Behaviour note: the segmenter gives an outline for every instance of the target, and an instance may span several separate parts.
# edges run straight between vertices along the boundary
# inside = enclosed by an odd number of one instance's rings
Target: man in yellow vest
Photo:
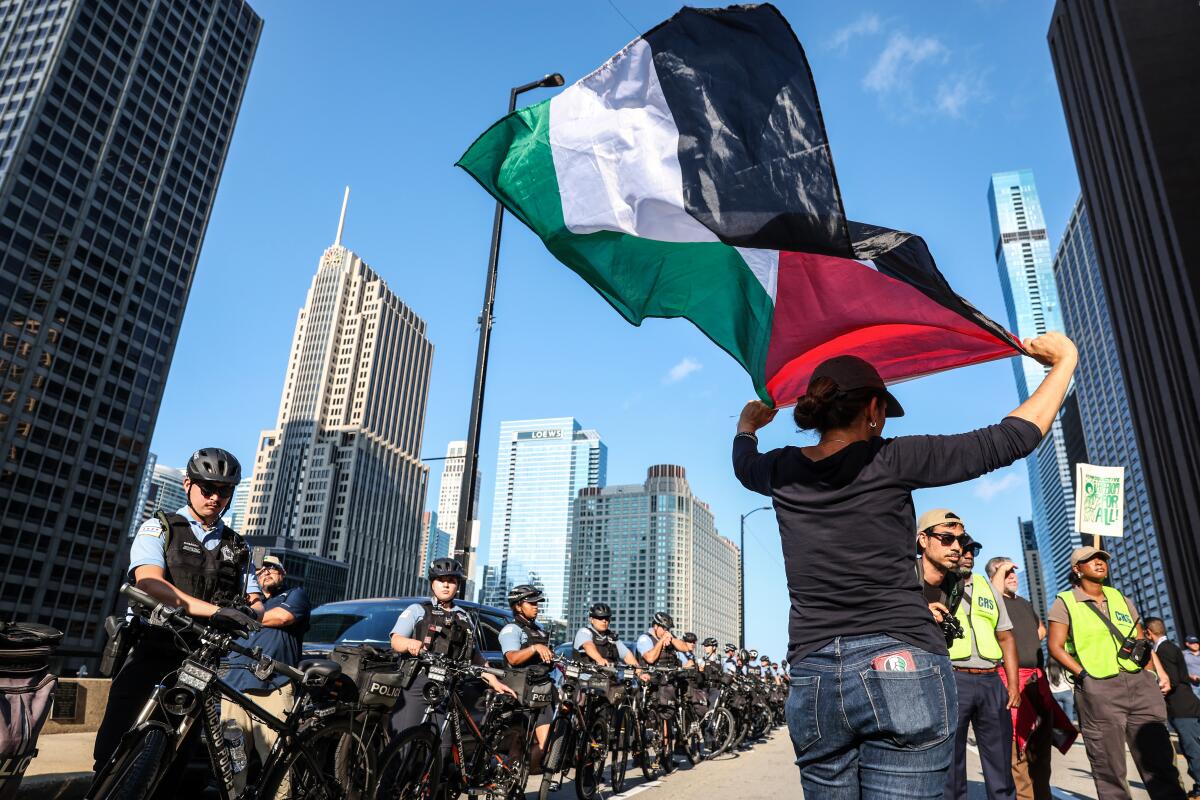
[[[1050,655],[1075,677],[1074,700],[1099,800],[1126,800],[1131,797],[1126,775],[1126,744],[1152,800],[1183,800],[1186,796],[1174,760],[1174,751],[1166,725],[1167,717],[1163,694],[1170,690],[1170,682],[1145,638],[1135,607],[1122,593],[1108,585],[1110,554],[1095,547],[1079,547],[1071,554],[1071,589],[1058,594],[1047,615],[1049,623],[1048,646]]]
[[[948,774],[942,800],[965,800],[967,793],[966,754],[968,725],[974,728],[987,794],[993,800],[1015,800],[1015,786],[1011,771],[1012,729],[1010,709],[1019,704],[1018,656],[1011,623],[1002,599],[998,598],[986,576],[972,574],[975,557],[982,546],[969,538],[962,518],[948,509],[934,509],[923,514],[918,522],[918,546],[924,551],[932,547],[945,547],[956,542],[962,547],[957,569],[961,582],[961,600],[953,611],[965,634],[951,643],[949,649],[958,695],[958,713],[954,761]],[[1007,690],[997,671],[1001,662],[1007,676]]]

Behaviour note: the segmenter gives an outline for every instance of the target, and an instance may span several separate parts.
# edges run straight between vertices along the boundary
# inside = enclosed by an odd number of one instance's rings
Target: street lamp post
[[[740,520],[739,559],[739,574],[738,578],[739,590],[739,649],[745,649],[745,584],[744,580],[745,562],[745,527],[746,519],[755,513],[766,510],[771,510],[772,506],[762,506],[741,515]]]
[[[471,523],[477,486],[477,466],[482,410],[484,398],[491,329],[494,320],[493,313],[504,206],[496,202],[482,310],[478,320],[480,328],[467,440],[460,491],[457,528],[454,555],[462,563],[467,576],[471,575],[470,553]],[[538,80],[511,89],[508,113],[515,111],[517,98],[522,93],[537,88],[563,86],[564,80],[560,73],[552,73]],[[460,587],[460,594],[465,592],[465,583]]]

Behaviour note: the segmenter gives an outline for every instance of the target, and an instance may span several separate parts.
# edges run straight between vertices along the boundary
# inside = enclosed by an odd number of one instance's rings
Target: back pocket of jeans
[[[784,708],[792,743],[797,754],[801,753],[820,739],[820,732],[817,711],[817,702],[820,676],[790,677],[790,691]]]
[[[943,741],[950,735],[949,709],[941,669],[937,665],[912,672],[900,672],[867,670],[860,673],[873,710],[879,733],[892,739],[900,746],[912,749],[928,747]]]

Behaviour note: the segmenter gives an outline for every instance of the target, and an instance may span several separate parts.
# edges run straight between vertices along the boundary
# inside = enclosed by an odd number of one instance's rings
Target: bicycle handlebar
[[[136,586],[127,583],[122,585],[120,593],[129,601],[151,615],[159,614],[163,620],[169,623],[177,623],[180,628],[191,631],[205,641],[211,643],[224,650],[241,654],[260,664],[263,660],[261,648],[250,648],[237,643],[230,635],[221,633],[208,626],[199,623],[179,609],[166,605]],[[270,659],[272,671],[298,682],[304,678],[303,672],[285,663]]]

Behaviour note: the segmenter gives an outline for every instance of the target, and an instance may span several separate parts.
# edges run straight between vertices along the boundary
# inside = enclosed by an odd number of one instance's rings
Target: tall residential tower
[[[1011,329],[1021,338],[1034,337],[1064,327],[1052,267],[1052,258],[1043,215],[1032,172],[1023,170],[993,174],[989,184],[988,199],[993,231],[993,247]],[[1077,429],[1077,410],[1070,396],[1061,414],[1027,462],[1032,499],[1033,526],[1042,560],[1042,572],[1047,595],[1052,596],[1066,586],[1069,555],[1080,539],[1075,531],[1072,466],[1065,429]],[[1012,359],[1019,399],[1023,402],[1039,386],[1048,368],[1028,357]]]
[[[525,582],[541,586],[548,596],[540,612],[545,621],[565,623],[570,562],[571,519],[574,501],[581,488],[605,486],[607,449],[596,430],[584,430],[573,417],[501,422],[488,563],[483,574],[482,602],[505,606],[508,588]]]
[[[261,434],[245,520],[245,535],[271,538],[302,551],[349,564],[349,597],[407,594],[421,589],[418,551],[429,470],[420,459],[433,347],[425,336],[426,324],[391,291],[383,279],[341,241],[349,193],[347,188],[335,241],[323,254],[297,322],[276,427]]]
[[[575,630],[587,624],[589,607],[596,602],[608,603],[614,611],[613,629],[629,641],[645,630],[654,612],[663,611],[673,615],[677,636],[692,630],[702,639],[712,635],[722,642],[740,642],[739,615],[738,547],[717,532],[709,506],[692,494],[683,466],[659,465],[650,467],[644,484],[583,488],[574,503],[567,630]]]
[[[31,618],[62,630],[61,665],[69,670],[98,655],[104,643],[103,620],[115,607],[147,454],[193,277],[263,23],[245,0],[215,2],[104,0],[0,1],[0,619]]]

